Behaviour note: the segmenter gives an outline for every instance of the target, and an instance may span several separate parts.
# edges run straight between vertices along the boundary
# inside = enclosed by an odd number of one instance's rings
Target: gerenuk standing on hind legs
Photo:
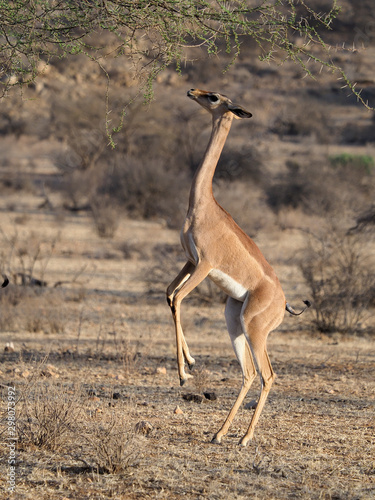
[[[180,319],[180,308],[182,300],[207,277],[219,286],[228,296],[225,311],[225,316],[228,330],[234,350],[242,370],[243,382],[238,396],[223,425],[213,438],[213,442],[219,443],[227,431],[254,379],[258,370],[260,374],[262,386],[259,399],[248,429],[240,442],[244,447],[253,436],[254,430],[275,377],[267,352],[266,345],[268,334],[282,322],[286,310],[292,314],[298,314],[286,302],[284,294],[276,274],[252,239],[244,233],[227,212],[218,204],[213,195],[212,182],[216,167],[234,117],[241,118],[249,118],[253,115],[222,94],[195,89],[188,91],[187,95],[212,114],[212,133],[203,159],[193,179],[189,198],[189,206],[186,218],[181,231],[181,242],[187,258],[187,262],[181,271],[167,289],[167,300],[172,312],[176,331],[178,369],[181,386],[187,379],[184,367],[185,359],[191,369],[195,362],[190,353],[182,329]],[[306,307],[310,306],[309,302],[305,301]]]

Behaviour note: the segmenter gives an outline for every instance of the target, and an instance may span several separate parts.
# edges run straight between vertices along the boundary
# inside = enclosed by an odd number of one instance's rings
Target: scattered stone
[[[90,396],[89,399],[90,401],[99,402],[100,400],[101,399],[97,396]]]
[[[121,394],[118,392],[114,393],[113,392],[112,398],[115,400],[121,399]]]
[[[258,402],[255,400],[251,400],[251,401],[245,404],[244,407],[246,409],[255,409],[257,406]]]
[[[147,436],[150,434],[153,429],[152,425],[149,422],[145,421],[139,421],[135,426],[135,432]]]
[[[116,377],[116,380],[125,380],[125,379],[124,375],[120,374],[119,373]]]
[[[175,411],[174,409],[174,414],[178,415],[183,414],[183,412],[179,406],[176,406]]]
[[[182,395],[182,398],[187,401],[191,401],[199,404],[202,403],[203,399],[203,396],[196,394],[188,393]]]
[[[217,400],[217,396],[215,392],[204,392],[204,397],[208,400],[213,401]]]
[[[4,348],[4,352],[14,352],[15,350],[13,342],[7,342]]]
[[[42,370],[40,374],[42,377],[51,378],[59,378],[59,374],[56,372],[56,368],[52,365],[48,364],[45,369]]]
[[[158,374],[165,375],[167,374],[167,370],[166,367],[159,367],[156,369],[156,373]]]
[[[91,388],[87,390],[88,397],[89,396],[96,396],[97,394],[95,390]]]
[[[63,357],[73,356],[74,353],[72,349],[66,348],[68,349],[63,350],[61,354],[62,354]]]
[[[25,370],[21,373],[21,377],[24,378],[28,378],[30,376],[30,372],[29,370]]]

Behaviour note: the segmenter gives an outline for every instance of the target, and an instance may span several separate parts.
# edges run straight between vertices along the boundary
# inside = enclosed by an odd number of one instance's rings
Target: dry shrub
[[[121,207],[128,216],[143,218],[164,218],[170,226],[179,225],[186,207],[187,193],[183,194],[189,183],[190,174],[185,152],[178,140],[183,133],[181,126],[170,119],[170,114],[162,104],[153,106],[153,120],[135,106],[128,107],[126,119],[116,137],[117,144],[114,149],[107,147],[101,128],[98,110],[98,100],[93,96],[94,104],[87,99],[80,103],[67,104],[67,109],[72,111],[71,116],[64,110],[60,110],[61,104],[54,103],[62,113],[59,134],[67,139],[67,147],[56,154],[55,163],[63,173],[60,182],[50,183],[49,187],[54,190],[60,188],[65,199],[65,207],[73,211],[92,208],[95,223],[101,236],[106,236],[119,213]],[[119,101],[125,98],[119,94]]]
[[[139,341],[134,342],[130,342],[128,338],[128,333],[124,334],[121,330],[118,332],[113,322],[112,330],[103,329],[101,325],[96,338],[95,357],[98,359],[104,358],[114,351],[116,358],[121,364],[121,374],[127,382],[138,370],[139,352]]]
[[[108,196],[97,196],[91,199],[90,204],[93,218],[96,230],[99,237],[104,238],[112,238],[115,234],[118,227],[119,221],[119,213],[118,209]]]
[[[283,107],[280,112],[274,115],[270,124],[270,130],[281,137],[288,136],[292,136],[305,137],[310,136],[315,138],[321,143],[329,143],[334,141],[334,135],[329,127],[329,121],[327,118],[327,108],[315,99],[311,99],[305,100],[299,99],[292,102],[288,101]],[[308,107],[308,112],[305,111]]]
[[[124,473],[127,469],[137,466],[139,462],[142,448],[141,446],[142,438],[136,434],[133,423],[128,411],[126,416],[122,412],[120,416],[119,411],[114,411],[109,414],[104,414],[99,422],[93,422],[86,426],[76,444],[76,449],[72,456],[77,460],[84,462],[86,466],[101,473],[115,474]]]
[[[18,292],[19,287],[15,287],[9,284],[8,287],[2,290],[0,296],[0,331],[12,331],[16,324],[15,319],[16,315],[15,314],[16,306],[20,300],[20,295],[16,292]]]
[[[62,194],[64,200],[63,203],[64,208],[75,212],[81,210],[86,210],[90,208],[89,200],[95,190],[95,188],[98,184],[99,180],[97,178],[96,172],[75,170],[74,171],[66,173],[58,186]]]
[[[194,370],[194,375],[192,381],[193,384],[195,388],[198,392],[203,392],[204,390],[208,388],[210,380],[210,372],[201,366],[200,368]]]
[[[268,205],[275,213],[279,213],[283,208],[300,208],[307,213],[325,217],[329,214],[339,213],[341,217],[346,214],[362,210],[374,196],[374,171],[354,159],[352,162],[333,162],[329,159],[323,159],[318,162],[314,162],[304,165],[291,161],[286,162],[287,170],[265,188]]]
[[[39,311],[35,311],[35,315],[31,316],[28,315],[28,316],[25,322],[25,328],[27,332],[34,333],[39,332],[43,330],[43,321],[38,312]]]
[[[24,327],[27,332],[35,333],[36,332],[44,332],[45,334],[62,333],[65,331],[66,321],[65,312],[62,306],[63,299],[58,293],[49,291],[45,293],[37,295],[32,299],[27,300],[18,311],[18,314],[22,313],[24,317]]]
[[[361,213],[356,217],[356,225],[351,228],[350,232],[375,232],[375,205],[371,203],[371,206],[367,208]]]
[[[0,299],[0,331],[13,331],[18,325],[18,320],[22,315],[21,310],[25,309],[29,310],[28,305],[41,293],[41,289],[32,287],[27,287],[11,283],[7,287],[1,290]],[[35,304],[31,311],[33,316],[38,315],[38,311],[35,310]]]
[[[28,386],[22,395],[17,408],[17,418],[19,438],[19,442],[22,447],[28,447],[33,446],[53,451],[60,449],[65,447],[69,436],[74,430],[76,421],[80,415],[82,408],[80,403],[79,392],[69,389],[69,390],[50,384]]]
[[[341,230],[329,228],[320,238],[309,238],[301,265],[301,269],[306,282],[310,289],[314,307],[315,318],[314,322],[320,331],[328,333],[338,331],[348,333],[353,333],[365,330],[366,322],[370,315],[369,308],[374,301],[375,291],[375,272],[370,247],[366,245],[366,241],[360,234],[349,234]]]
[[[181,225],[187,206],[188,190],[190,183],[188,174],[181,169],[168,166],[168,162],[152,158],[137,158],[120,154],[116,150],[107,165],[100,163],[89,171],[75,171],[66,176],[64,181],[60,186],[63,191],[65,199],[65,207],[74,211],[91,208],[99,236],[105,237],[112,236],[117,227],[118,220],[121,215],[121,211],[128,216],[147,219],[161,218],[167,221],[169,226],[174,227]]]
[[[162,218],[166,220],[169,226],[174,227],[180,225],[186,210],[188,191],[186,187],[189,183],[184,173],[171,168],[160,160],[155,159],[142,161],[131,157],[120,158],[109,175],[105,176],[105,180],[98,189],[100,194],[105,194],[116,200],[126,211],[129,215],[147,219]]]
[[[28,286],[43,287],[47,285],[44,279],[47,267],[53,254],[60,237],[59,233],[52,239],[46,240],[41,233],[30,232],[21,238],[17,229],[13,229],[13,234],[7,234],[1,230],[0,233],[2,237],[3,249],[0,255],[2,261],[2,265],[6,270],[11,282],[20,284],[24,286]]]
[[[250,180],[256,184],[259,184],[263,182],[266,176],[264,156],[258,148],[254,146],[252,147],[244,146],[241,151],[235,150],[224,150],[219,160],[215,174],[215,179],[222,179],[231,181],[236,180]]]
[[[131,375],[135,373],[137,369],[138,353],[136,346],[132,345],[127,339],[121,339],[120,345],[118,347],[122,362],[123,367],[123,371],[126,381],[129,381]]]
[[[134,422],[130,409],[108,407],[101,410],[101,403],[89,398],[85,392],[79,388],[71,386],[65,387],[53,383],[39,384],[37,378],[42,373],[41,368],[44,362],[34,369],[30,377],[30,382],[23,390],[16,404],[18,442],[18,449],[23,450],[41,449],[58,454],[63,452],[66,459],[83,462],[88,469],[103,473],[115,474],[122,473],[130,467],[136,466],[140,457],[143,437],[137,435],[134,429]]]
[[[42,331],[47,334],[52,333],[64,333],[66,326],[66,321],[65,310],[63,306],[64,298],[60,290],[35,287],[27,287],[11,283],[6,288],[2,290],[0,296],[0,331],[14,331],[17,327],[32,333]]]

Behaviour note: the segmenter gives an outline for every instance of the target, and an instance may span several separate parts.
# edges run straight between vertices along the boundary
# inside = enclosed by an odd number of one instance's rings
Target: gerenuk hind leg
[[[251,385],[256,375],[256,368],[253,361],[249,345],[245,335],[242,330],[241,313],[243,307],[243,303],[229,297],[226,304],[225,315],[227,326],[233,348],[239,363],[242,371],[243,379],[241,388],[236,400],[227,417],[223,425],[211,441],[215,443],[220,443],[222,438],[227,432]]]

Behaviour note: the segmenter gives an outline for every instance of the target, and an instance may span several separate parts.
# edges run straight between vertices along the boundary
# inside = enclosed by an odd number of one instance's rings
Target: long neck
[[[209,141],[204,157],[195,174],[192,183],[189,200],[189,210],[195,207],[199,204],[203,204],[214,200],[212,189],[212,184],[214,173],[232,123],[233,117],[232,113],[227,113],[217,117],[213,117],[213,122],[211,135]]]

